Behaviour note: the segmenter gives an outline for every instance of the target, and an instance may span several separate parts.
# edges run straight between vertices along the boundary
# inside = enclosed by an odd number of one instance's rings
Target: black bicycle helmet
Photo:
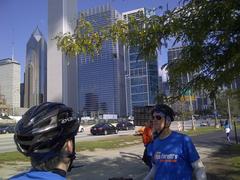
[[[167,106],[169,105],[163,104],[159,104],[155,105],[153,110],[152,111],[152,115],[153,117],[153,113],[156,112],[161,112],[167,116],[169,116],[172,122],[173,120],[174,122],[174,118],[175,114],[171,107]]]
[[[47,102],[31,108],[24,114],[22,118],[17,124],[15,128],[14,140],[17,146],[18,151],[22,153],[27,156],[35,157],[38,161],[45,161],[59,154],[61,150],[67,139],[72,139],[77,134],[80,122],[77,117],[72,110],[72,109],[63,104],[59,103]]]

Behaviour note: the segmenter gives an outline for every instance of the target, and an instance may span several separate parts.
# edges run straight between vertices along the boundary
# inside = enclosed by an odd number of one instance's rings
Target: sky
[[[48,33],[48,4],[47,0],[0,0],[0,59],[11,58],[14,53],[14,59],[21,64],[21,82],[25,81],[24,80],[24,71],[26,56],[26,45],[32,33],[36,28],[38,26],[44,37],[47,42]],[[131,10],[144,7],[150,9],[158,7],[161,5],[165,10],[167,6],[170,9],[178,5],[178,0],[78,0],[78,9],[79,11],[105,4],[110,3],[112,7],[121,12],[119,13]],[[167,62],[167,49],[163,48],[159,54],[158,61],[160,66]]]

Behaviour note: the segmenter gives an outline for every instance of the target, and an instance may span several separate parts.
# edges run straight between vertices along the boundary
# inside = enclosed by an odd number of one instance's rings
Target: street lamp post
[[[190,104],[189,109],[191,114],[192,124],[192,129],[195,130],[195,126],[193,112],[192,96],[192,93],[190,93],[189,98],[189,102]],[[187,81],[189,82],[190,81],[189,77],[189,73],[187,73]]]
[[[213,101],[214,109],[215,123],[215,127],[217,127],[217,113],[216,104],[216,100],[214,99]]]
[[[227,100],[228,108],[229,121],[230,125],[232,125],[232,121],[231,114],[230,101],[228,96]]]

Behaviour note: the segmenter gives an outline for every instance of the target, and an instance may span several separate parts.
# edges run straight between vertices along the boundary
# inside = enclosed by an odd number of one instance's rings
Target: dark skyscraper
[[[24,107],[24,83],[20,83],[20,107]]]

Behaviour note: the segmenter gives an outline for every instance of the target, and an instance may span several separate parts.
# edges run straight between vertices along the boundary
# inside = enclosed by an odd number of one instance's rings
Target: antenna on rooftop
[[[14,27],[12,30],[12,61],[14,61],[14,44],[15,46],[14,37]]]

